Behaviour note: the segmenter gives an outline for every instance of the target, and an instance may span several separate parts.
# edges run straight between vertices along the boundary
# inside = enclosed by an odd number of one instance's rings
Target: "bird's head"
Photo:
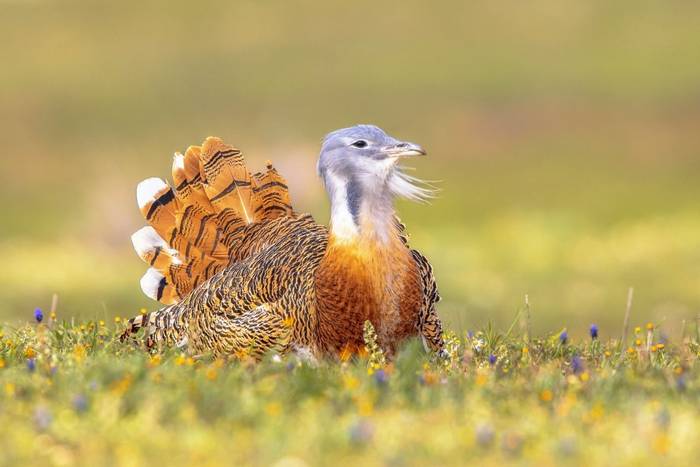
[[[397,196],[418,201],[430,198],[434,192],[418,179],[406,174],[398,164],[399,160],[406,158],[426,155],[425,150],[417,144],[396,139],[374,125],[359,125],[330,132],[323,140],[318,165],[318,173],[323,180],[331,201],[331,226],[336,236],[355,236],[360,230],[373,228],[381,233],[381,226],[389,222],[393,222],[393,198]]]

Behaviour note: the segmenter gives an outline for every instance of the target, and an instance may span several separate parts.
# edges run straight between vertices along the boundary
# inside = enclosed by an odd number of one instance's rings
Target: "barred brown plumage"
[[[284,352],[305,347],[318,357],[362,349],[363,323],[369,319],[377,332],[378,342],[390,356],[400,342],[411,335],[420,335],[429,349],[442,351],[442,328],[434,306],[440,298],[429,261],[417,251],[409,248],[403,226],[394,215],[392,200],[395,195],[419,198],[430,194],[396,166],[398,158],[425,153],[419,146],[395,140],[376,127],[361,125],[332,133],[325,138],[318,167],[330,196],[332,210],[330,228],[317,224],[310,215],[294,213],[286,182],[268,161],[266,171],[251,176],[246,167],[241,152],[217,138],[207,138],[201,147],[189,147],[184,155],[176,154],[173,165],[174,190],[160,179],[147,179],[138,186],[137,199],[148,225],[131,237],[138,255],[151,266],[142,280],[144,293],[168,306],[156,311],[130,319],[121,340],[125,340],[143,328],[148,348],[170,345],[185,346],[188,352],[259,357],[270,351]],[[365,144],[354,144],[360,137]]]

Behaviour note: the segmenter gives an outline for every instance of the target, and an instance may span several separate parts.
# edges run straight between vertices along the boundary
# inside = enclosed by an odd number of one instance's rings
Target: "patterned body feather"
[[[442,350],[442,329],[434,307],[439,297],[430,265],[422,255],[409,247],[401,224],[396,222],[389,246],[379,248],[369,240],[351,245],[336,241],[327,228],[315,222],[310,215],[298,215],[293,211],[286,183],[268,161],[266,172],[250,175],[240,152],[216,138],[208,138],[201,147],[189,147],[184,156],[176,154],[173,166],[174,190],[162,181],[146,180],[139,189],[139,205],[149,225],[134,235],[134,245],[138,253],[151,267],[142,280],[143,292],[169,306],[157,311],[130,319],[123,340],[144,328],[147,346],[179,345],[191,352],[258,357],[271,350],[309,349],[315,355],[334,355],[362,348],[363,323],[369,319],[377,329],[378,343],[391,353],[399,342],[412,335],[421,335],[428,348]]]

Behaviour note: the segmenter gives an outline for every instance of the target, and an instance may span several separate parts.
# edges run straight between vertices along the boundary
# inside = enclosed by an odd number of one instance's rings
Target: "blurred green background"
[[[147,176],[167,176],[173,152],[215,134],[242,148],[253,171],[270,158],[290,182],[295,206],[327,223],[328,207],[314,168],[320,139],[329,130],[357,123],[375,123],[395,135],[428,147],[430,156],[416,163],[418,176],[441,180],[441,197],[428,206],[399,202],[400,213],[412,235],[412,244],[432,259],[444,299],[439,310],[447,323],[465,330],[491,322],[507,327],[527,292],[533,305],[533,329],[538,332],[566,327],[575,335],[596,321],[603,335],[619,334],[628,286],[635,286],[634,322],[653,320],[678,330],[683,319],[694,320],[700,310],[700,3],[688,1],[588,1],[555,0],[462,2],[385,1],[322,2],[300,1],[136,2],[0,1],[0,139],[4,147],[0,175],[0,321],[27,320],[36,306],[48,307],[53,292],[59,293],[59,315],[107,318],[157,306],[141,294],[138,281],[145,268],[131,249],[129,235],[142,225],[134,197],[136,183]]]

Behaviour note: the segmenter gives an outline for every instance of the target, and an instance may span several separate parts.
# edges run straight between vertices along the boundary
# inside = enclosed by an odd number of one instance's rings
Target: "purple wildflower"
[[[676,383],[677,390],[680,392],[684,392],[685,391],[687,387],[686,380],[685,376],[682,375],[677,378]]]
[[[477,444],[483,447],[487,447],[491,445],[495,437],[494,429],[489,424],[483,424],[476,427],[475,436]]]
[[[578,374],[582,372],[584,369],[584,367],[582,359],[577,355],[575,355],[572,359],[571,366],[574,373],[574,374]]]
[[[82,394],[78,394],[73,398],[72,403],[75,411],[79,413],[86,411],[88,403],[87,402],[87,398]]]
[[[497,356],[493,354],[490,354],[488,360],[490,365],[495,365],[497,361]]]
[[[566,345],[566,344],[568,340],[568,334],[566,330],[564,330],[560,333],[559,338],[559,340],[562,345]]]
[[[598,327],[596,324],[592,324],[590,327],[590,333],[591,339],[595,340],[596,339],[598,338]]]
[[[351,441],[355,444],[365,444],[371,441],[373,437],[374,433],[374,426],[370,422],[365,420],[361,420],[352,426],[349,431],[349,437]]]
[[[43,320],[43,313],[41,309],[40,308],[36,308],[34,312],[34,317],[37,323],[41,323]]]
[[[656,414],[655,420],[659,428],[663,430],[668,430],[669,426],[671,422],[671,417],[670,413],[666,407],[662,407]]]
[[[34,358],[29,358],[31,359],[27,359],[27,367],[30,372],[34,372],[36,368],[36,362]]]
[[[52,417],[51,413],[46,407],[40,407],[35,410],[34,415],[34,422],[38,430],[44,431],[48,429],[52,421]]]
[[[388,376],[384,370],[382,369],[377,369],[379,370],[375,371],[373,375],[375,380],[379,385],[383,385],[387,383],[388,381]]]

